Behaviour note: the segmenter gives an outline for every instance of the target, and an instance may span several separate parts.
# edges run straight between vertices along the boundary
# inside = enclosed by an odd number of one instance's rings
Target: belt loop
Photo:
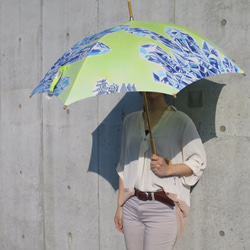
[[[153,200],[155,200],[154,192],[151,193],[152,199]]]

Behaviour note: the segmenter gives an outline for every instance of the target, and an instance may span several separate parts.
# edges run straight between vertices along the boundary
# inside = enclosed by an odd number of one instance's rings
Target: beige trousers
[[[177,221],[175,208],[154,200],[150,201],[142,201],[134,196],[129,199],[123,206],[123,225],[125,242],[127,250],[172,250],[175,244],[177,235]]]

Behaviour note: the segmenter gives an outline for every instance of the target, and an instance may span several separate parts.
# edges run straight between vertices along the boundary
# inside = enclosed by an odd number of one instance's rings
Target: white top
[[[173,194],[177,196],[178,200],[184,201],[190,207],[190,186],[194,185],[200,178],[206,166],[206,155],[201,140],[193,122],[188,116],[172,107],[169,107],[163,114],[159,121],[152,129],[153,136],[155,143],[157,154],[165,158],[170,158],[172,164],[184,163],[193,170],[193,175],[188,177],[178,177],[174,176],[161,178],[156,176],[150,169],[150,159],[152,155],[150,143],[150,135],[145,135],[144,121],[141,111],[130,114],[124,119],[120,161],[117,167],[117,171],[124,184],[124,190],[132,194],[134,188],[144,191],[153,192],[162,189],[167,193]]]

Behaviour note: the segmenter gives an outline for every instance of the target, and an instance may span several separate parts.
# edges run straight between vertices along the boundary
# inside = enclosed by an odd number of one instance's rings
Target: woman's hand
[[[158,155],[153,155],[151,158],[151,162],[150,166],[152,171],[156,176],[161,177],[166,177],[171,175],[171,166],[166,163],[165,159]]]
[[[176,176],[190,176],[193,174],[193,170],[185,164],[183,163],[175,164],[171,164],[171,162],[167,163],[165,159],[158,155],[153,155],[151,158],[151,162],[150,166],[152,171],[155,175],[159,177]]]
[[[123,229],[122,218],[122,207],[119,206],[117,209],[114,220],[116,228],[121,232],[123,233]]]

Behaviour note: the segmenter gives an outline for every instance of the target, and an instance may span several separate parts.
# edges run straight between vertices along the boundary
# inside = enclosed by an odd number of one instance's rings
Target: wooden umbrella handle
[[[153,136],[152,134],[152,130],[150,117],[148,105],[146,94],[146,92],[143,92],[144,102],[145,111],[147,119],[149,132],[150,136],[150,140],[152,153],[154,155],[156,155],[156,149]]]
[[[147,119],[149,132],[150,136],[151,150],[153,155],[154,155],[158,154],[156,153],[156,149],[154,139],[152,134],[152,130],[150,117],[148,105],[146,94],[146,92],[143,92],[144,104],[145,111]],[[165,162],[166,161],[168,165],[172,165],[172,163],[170,159],[170,158],[166,157],[168,158],[165,158]]]
[[[168,158],[165,158],[165,160],[168,165],[172,165],[172,163],[170,159],[171,158],[166,157]]]

